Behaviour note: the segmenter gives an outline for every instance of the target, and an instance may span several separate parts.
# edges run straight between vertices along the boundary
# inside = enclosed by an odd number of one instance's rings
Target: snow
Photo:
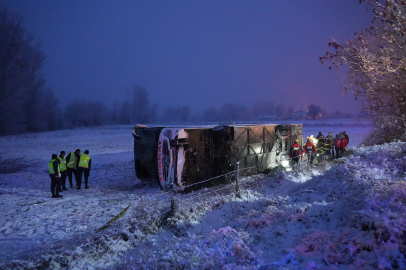
[[[11,166],[0,175],[0,268],[40,267],[51,269],[91,269],[100,268],[153,269],[157,268],[214,269],[368,269],[376,268],[405,269],[404,258],[406,254],[406,209],[404,205],[406,201],[406,144],[401,142],[369,147],[359,145],[370,129],[367,124],[326,122],[317,121],[304,125],[304,136],[346,131],[350,138],[350,146],[354,151],[354,156],[339,159],[328,165],[311,167],[289,172],[279,172],[268,175],[242,176],[241,181],[241,197],[235,196],[235,185],[206,188],[187,194],[175,193],[177,211],[172,217],[164,217],[170,206],[170,194],[157,195],[158,188],[153,184],[146,187],[134,178],[132,126],[114,126],[1,137],[2,155],[0,160],[14,160],[19,166]],[[50,199],[50,180],[45,168],[51,153],[59,154],[60,150],[73,151],[77,148],[90,150],[93,161],[88,190],[67,189],[62,199]],[[110,227],[99,232],[95,232],[131,203],[129,210]]]

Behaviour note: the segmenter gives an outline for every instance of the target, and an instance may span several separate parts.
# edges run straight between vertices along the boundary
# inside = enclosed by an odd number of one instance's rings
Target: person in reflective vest
[[[88,183],[88,179],[90,174],[91,164],[91,156],[89,156],[89,150],[84,150],[86,151],[82,154],[80,154],[80,156],[78,164],[78,172],[79,184],[78,189],[81,189],[81,183],[82,175],[84,175],[85,181],[85,189],[87,189],[89,188]]]
[[[299,164],[299,160],[301,155],[301,147],[298,143],[298,139],[295,139],[294,143],[291,147],[290,155],[292,160],[292,167],[297,165]]]
[[[314,145],[311,141],[311,138],[309,138],[308,137],[307,142],[303,148],[303,155],[306,154],[308,162],[308,164],[313,164],[313,162],[314,158],[317,153],[316,147]]]
[[[59,163],[57,159],[57,155],[56,154],[52,154],[52,158],[48,163],[49,174],[51,179],[51,188],[52,198],[60,198],[64,196],[59,195],[60,187],[60,172]]]
[[[62,190],[67,190],[66,186],[67,170],[65,155],[65,151],[61,151],[60,154],[60,156],[58,158],[60,170],[61,176],[61,187],[60,192],[64,191]]]
[[[78,183],[77,178],[78,178],[77,174],[77,170],[80,154],[80,149],[76,149],[75,152],[71,152],[67,155],[66,159],[67,163],[67,175],[69,180],[70,186],[71,189],[73,186],[72,180],[73,181],[72,173],[75,177],[76,183]]]

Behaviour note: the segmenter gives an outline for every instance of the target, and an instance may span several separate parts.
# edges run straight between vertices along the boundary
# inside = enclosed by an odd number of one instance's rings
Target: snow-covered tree
[[[372,118],[375,125],[375,142],[387,142],[393,139],[405,139],[406,121],[406,2],[402,0],[388,0],[384,1],[374,0],[362,0],[372,11],[374,16],[370,27],[361,32],[356,32],[353,38],[344,42],[340,42],[332,38],[328,44],[333,49],[326,52],[326,56],[320,57],[320,62],[328,64],[330,69],[334,67],[339,68],[343,66],[349,67],[343,92],[350,91],[357,100],[360,96],[364,101],[363,106]]]

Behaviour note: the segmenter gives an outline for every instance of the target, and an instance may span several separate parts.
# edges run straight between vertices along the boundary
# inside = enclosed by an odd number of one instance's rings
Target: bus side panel
[[[213,129],[185,129],[189,135],[188,140],[189,144],[185,148],[185,162],[182,175],[182,181],[184,185],[188,185],[202,181],[213,177]]]

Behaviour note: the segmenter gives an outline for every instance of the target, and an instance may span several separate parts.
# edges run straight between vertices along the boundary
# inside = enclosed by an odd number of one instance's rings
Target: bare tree
[[[311,103],[308,107],[308,116],[312,117],[313,119],[314,121],[318,115],[319,117],[319,115],[321,111],[320,107],[316,105],[312,104]]]
[[[204,122],[204,118],[203,120],[202,115],[200,112],[196,112],[194,113],[193,113],[189,119],[189,121],[193,123],[197,123]]]
[[[138,85],[134,85],[132,88],[133,102],[132,101],[133,121],[134,121],[138,123],[146,123],[149,121],[150,107],[149,94],[147,90],[143,87]]]
[[[373,0],[362,0],[372,11],[374,16],[370,27],[358,33],[350,40],[341,43],[332,38],[328,44],[334,49],[326,52],[326,56],[320,57],[320,61],[329,65],[329,68],[335,67],[339,68],[344,66],[349,68],[343,92],[350,91],[357,100],[360,96],[365,100],[363,104],[364,110],[368,112],[374,122],[376,135],[373,139],[378,143],[388,142],[394,139],[405,139],[406,119],[406,2],[402,0],[389,0],[385,1]],[[392,132],[387,132],[388,128]]]
[[[77,99],[72,102],[65,107],[64,119],[67,123],[67,127],[88,126],[99,126],[105,124],[109,122],[110,114],[108,107],[104,103],[100,101],[90,102],[83,100],[77,100]]]
[[[240,120],[240,116],[239,107],[237,104],[231,103],[226,103],[220,108],[219,115],[220,120],[227,121],[236,121]]]
[[[149,116],[149,123],[156,123],[158,116],[158,105],[159,104],[156,103],[152,104],[152,105],[150,109]]]
[[[181,110],[177,107],[168,106],[163,110],[161,114],[160,119],[161,122],[172,123],[177,123],[181,122],[180,111]]]
[[[293,107],[291,106],[289,106],[287,110],[287,114],[286,112],[287,116],[288,117],[292,117],[293,115]]]
[[[48,90],[44,90],[45,81],[41,75],[41,70],[45,57],[40,48],[40,44],[35,42],[33,36],[27,32],[24,26],[22,17],[9,11],[6,7],[0,6],[0,116],[0,135],[20,133],[27,131],[41,131],[46,129],[55,127],[48,113],[44,113],[44,108],[40,104],[44,101],[43,96],[50,93]],[[50,98],[56,99],[51,93]]]
[[[331,112],[331,117],[334,118],[342,118],[346,115],[338,110],[336,111],[332,113]]]
[[[182,122],[186,122],[190,119],[191,115],[191,110],[189,106],[185,105],[180,108],[180,117]]]
[[[131,118],[132,112],[130,102],[127,100],[121,103],[118,114],[118,123],[121,124],[133,124]]]
[[[203,111],[202,116],[203,121],[207,121],[211,122],[219,120],[218,119],[218,113],[217,109],[213,106]]]
[[[321,117],[324,118],[328,118],[329,116],[326,110],[324,109],[322,109],[320,115],[321,113]]]
[[[53,92],[49,87],[44,89],[37,89],[31,92],[28,100],[25,106],[25,125],[26,131],[33,132],[38,132],[50,130],[55,130],[63,127],[62,118],[62,111],[59,106],[59,101],[56,97]]]
[[[285,106],[284,104],[280,104],[276,107],[275,111],[278,117],[279,118],[283,118],[285,114]]]
[[[120,123],[119,114],[121,104],[117,101],[116,101],[112,104],[111,108],[111,112],[110,119],[113,124],[122,124]]]
[[[266,101],[258,101],[254,103],[252,107],[252,113],[255,118],[257,118],[260,116],[268,116],[275,115],[275,110],[274,105],[272,102]]]

